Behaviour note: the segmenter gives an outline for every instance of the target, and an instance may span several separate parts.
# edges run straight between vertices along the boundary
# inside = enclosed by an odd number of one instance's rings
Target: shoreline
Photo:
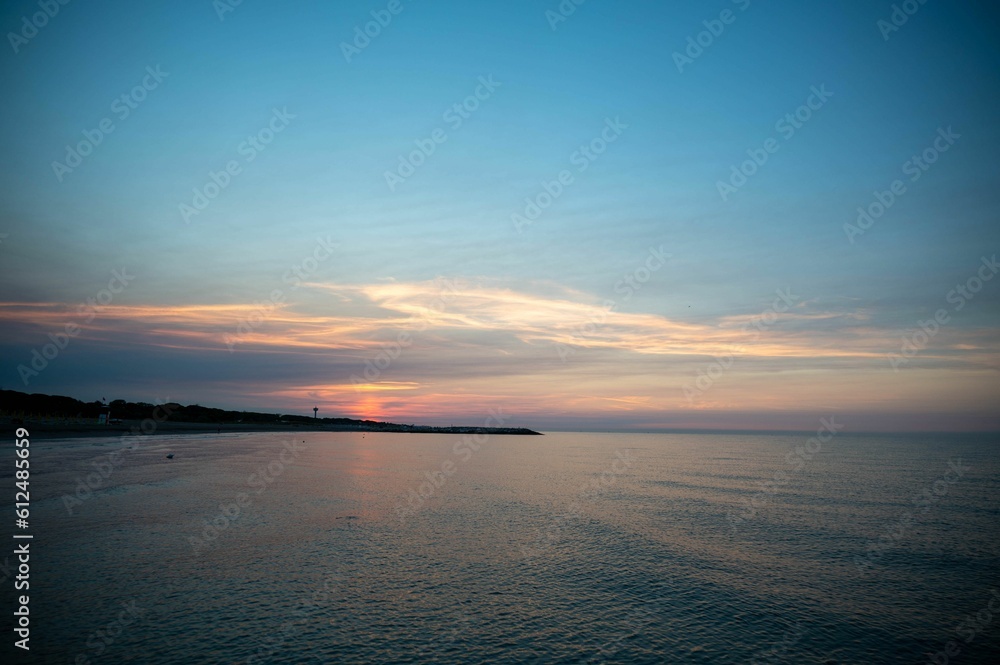
[[[502,435],[543,435],[539,432],[524,428],[450,427],[418,426],[392,426],[378,427],[325,425],[304,423],[260,424],[224,423],[219,424],[164,421],[156,424],[155,430],[146,434],[139,431],[142,420],[127,420],[119,424],[106,425],[94,423],[50,422],[26,420],[21,424],[16,425],[8,418],[1,427],[13,437],[18,427],[26,428],[31,439],[63,439],[101,437],[118,437],[132,434],[154,436],[160,434],[209,434],[275,432],[375,432],[427,434],[479,434]]]

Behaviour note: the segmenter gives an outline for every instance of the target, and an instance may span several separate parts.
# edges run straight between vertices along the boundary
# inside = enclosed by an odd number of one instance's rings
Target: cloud
[[[609,312],[608,303],[590,294],[548,283],[506,287],[495,280],[432,280],[351,284],[312,282],[283,302],[170,306],[112,304],[101,308],[89,323],[75,306],[49,302],[0,303],[0,324],[6,332],[5,355],[26,359],[31,349],[73,320],[83,328],[52,374],[64,385],[91,385],[112,380],[116,385],[153,384],[175,392],[196,390],[198,400],[229,406],[287,409],[317,402],[325,412],[371,418],[451,421],[461,414],[478,414],[501,405],[529,419],[551,420],[586,415],[660,422],[664,413],[698,412],[715,417],[727,411],[882,407],[894,411],[916,410],[949,401],[928,397],[947,385],[978,387],[961,393],[966,405],[984,403],[996,391],[984,377],[995,376],[999,348],[994,330],[946,326],[910,363],[919,373],[893,374],[885,354],[899,352],[900,331],[876,325],[872,312],[855,302],[804,302],[775,318],[754,340],[752,324],[761,314],[731,315],[691,322],[650,312],[624,311],[623,302]],[[695,404],[684,402],[681,389],[717,358],[733,353],[733,367]],[[356,380],[379,357],[379,372],[363,381]],[[565,362],[558,353],[560,347],[574,349]]]
[[[899,331],[870,326],[870,314],[862,310],[816,310],[816,304],[804,304],[803,311],[788,311],[760,324],[760,332],[753,324],[762,320],[760,315],[721,316],[712,322],[688,322],[650,313],[619,311],[622,305],[568,289],[543,295],[479,282],[436,280],[413,282],[391,282],[355,285],[312,283],[303,286],[315,294],[298,302],[166,306],[110,304],[95,311],[91,321],[77,308],[58,303],[0,303],[0,322],[14,338],[26,341],[48,330],[60,330],[69,322],[79,323],[88,339],[190,350],[228,351],[227,341],[238,340],[234,347],[243,352],[319,353],[343,350],[361,358],[406,333],[416,349],[446,351],[452,355],[487,353],[495,362],[541,351],[554,355],[557,344],[588,350],[686,358],[710,358],[735,352],[743,358],[784,359],[821,363],[843,359],[867,364],[899,349]],[[921,359],[954,362],[964,356],[984,361],[998,350],[992,330],[944,327],[938,339],[920,354]]]

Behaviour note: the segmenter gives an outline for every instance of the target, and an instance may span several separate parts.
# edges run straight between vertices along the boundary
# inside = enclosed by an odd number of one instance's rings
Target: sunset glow
[[[0,205],[0,303],[4,388],[93,399],[106,395],[150,402],[167,398],[227,408],[361,417],[433,424],[482,422],[490,408],[504,408],[523,426],[567,429],[806,428],[821,415],[843,414],[856,430],[1000,429],[1000,336],[995,101],[996,48],[978,27],[989,22],[964,9],[942,10],[947,30],[917,21],[883,39],[874,10],[860,3],[781,13],[740,2],[727,33],[697,57],[675,55],[705,18],[697,7],[595,6],[552,24],[535,4],[492,6],[427,5],[408,9],[366,49],[346,52],[329,30],[357,22],[351,2],[309,7],[309,21],[278,5],[242,6],[216,21],[210,6],[157,5],[152,18],[129,6],[106,22],[94,12],[56,21],[1,66],[11,82],[2,137],[9,194]],[[920,85],[892,73],[926,57],[930,43],[938,57],[920,71]],[[185,40],[162,42],[151,25],[188,25]],[[247,35],[277,34],[295,53],[248,43]],[[105,117],[115,130],[81,148]],[[75,33],[108,50],[80,49]],[[135,108],[117,110],[137,84]],[[784,34],[780,49],[758,35]]]

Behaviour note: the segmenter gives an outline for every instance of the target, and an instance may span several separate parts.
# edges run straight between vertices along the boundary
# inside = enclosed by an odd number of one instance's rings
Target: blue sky
[[[245,1],[222,16],[208,0],[196,3],[70,2],[27,40],[0,57],[5,96],[0,142],[5,193],[0,202],[4,387],[90,398],[119,389],[124,397],[307,411],[319,401],[331,412],[421,421],[475,419],[499,404],[534,426],[810,426],[819,416],[842,412],[864,428],[995,428],[998,283],[985,286],[897,372],[886,358],[947,300],[997,248],[997,107],[1000,72],[996,9],[980,2],[928,2],[885,39],[877,22],[890,19],[892,3],[848,2],[819,6],[788,2],[616,3],[588,0],[553,28],[546,14],[560,3],[399,2],[400,12],[348,62],[343,47],[388,2],[276,3]],[[21,366],[124,266],[135,279],[26,386]],[[800,296],[709,388],[690,400],[682,389],[745,336],[737,323],[766,311],[783,287]],[[871,228],[849,242],[844,227],[898,178],[907,190]],[[518,232],[510,218],[565,169],[574,179],[534,223]],[[400,331],[421,328],[411,344],[364,390],[351,381]],[[178,209],[233,159],[241,172],[188,224]],[[406,180],[390,191],[384,175],[438,128],[448,136]],[[115,127],[73,171],[58,179],[51,166],[107,117]],[[717,184],[773,136],[780,148],[724,201]],[[960,137],[913,183],[901,168],[947,128]],[[725,11],[731,20],[681,72],[674,57]],[[832,93],[789,138],[775,124],[806,102],[815,88]],[[609,119],[625,129],[582,172],[573,154],[599,137]],[[268,125],[276,108],[291,119],[250,162],[239,146]],[[671,254],[626,300],[619,281],[642,266],[652,247]],[[320,238],[338,245],[294,290],[282,277],[312,255]],[[114,102],[143,81],[149,67],[166,74],[123,119]],[[476,92],[482,77],[497,84],[457,128],[444,114]],[[13,1],[0,10],[4,33],[19,32],[37,4]],[[425,313],[444,279],[461,287],[440,316]],[[278,288],[283,300],[241,336],[237,328]],[[616,310],[586,332],[581,329],[608,298]]]

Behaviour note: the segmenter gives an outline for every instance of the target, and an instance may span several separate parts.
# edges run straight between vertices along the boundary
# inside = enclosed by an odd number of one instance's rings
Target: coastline
[[[359,425],[342,425],[299,423],[264,424],[258,423],[201,423],[164,421],[156,424],[155,430],[144,433],[153,436],[160,434],[207,434],[267,432],[382,432],[432,434],[543,435],[539,432],[524,428],[452,427],[417,426],[382,424],[373,426]],[[140,432],[142,420],[125,420],[121,424],[103,425],[92,422],[50,421],[37,421],[25,419],[22,424],[15,424],[11,418],[5,418],[1,427],[13,437],[18,426],[27,429],[32,439],[49,439],[107,437],[117,437]]]

